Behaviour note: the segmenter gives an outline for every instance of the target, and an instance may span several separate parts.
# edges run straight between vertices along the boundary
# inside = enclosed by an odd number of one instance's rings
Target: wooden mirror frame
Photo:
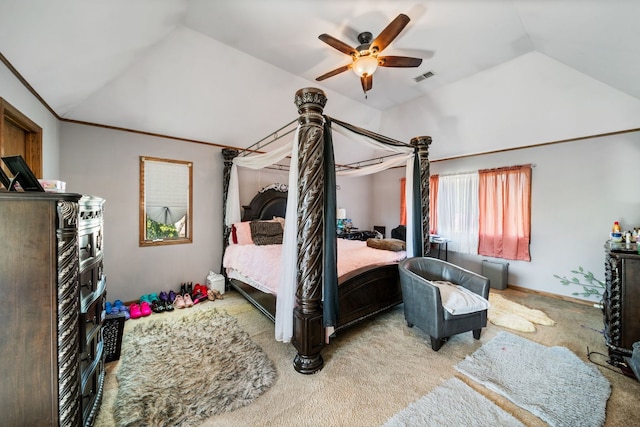
[[[193,167],[193,162],[144,156],[140,156],[140,175],[139,180],[140,184],[139,203],[139,246],[157,246],[192,243],[193,227]],[[183,237],[160,239],[147,239],[147,232],[146,222],[147,218],[146,211],[145,188],[145,161],[162,162],[176,164],[181,164],[188,168],[188,206],[186,215],[185,236]]]

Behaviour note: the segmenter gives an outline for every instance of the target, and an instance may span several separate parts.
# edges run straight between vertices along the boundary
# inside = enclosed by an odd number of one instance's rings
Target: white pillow
[[[465,288],[447,281],[431,281],[431,283],[439,288],[442,302],[443,308],[453,315],[458,315],[471,313],[488,309],[489,307],[489,301]]]

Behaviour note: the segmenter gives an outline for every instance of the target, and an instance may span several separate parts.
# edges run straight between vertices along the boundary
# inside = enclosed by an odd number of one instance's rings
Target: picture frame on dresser
[[[15,156],[10,156],[2,157],[2,160],[7,166],[13,175],[15,180],[19,183],[23,191],[27,192],[30,191],[44,192],[45,191],[33,172],[20,154]]]

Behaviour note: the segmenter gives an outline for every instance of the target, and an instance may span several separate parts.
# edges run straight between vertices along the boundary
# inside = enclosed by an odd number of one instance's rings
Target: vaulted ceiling
[[[220,143],[233,143],[236,137],[231,130],[223,131],[219,120],[265,115],[267,122],[239,130],[248,141],[296,116],[292,97],[296,88],[315,86],[326,90],[331,101],[345,110],[362,109],[363,115],[382,111],[416,99],[531,52],[538,52],[606,85],[640,100],[640,2],[636,0],[428,0],[420,1],[212,0],[5,0],[0,3],[0,52],[60,117]],[[358,77],[349,71],[317,83],[315,77],[350,62],[349,57],[317,39],[324,32],[357,47],[357,34],[368,30],[375,36],[399,13],[407,14],[412,20],[387,49],[384,54],[421,57],[423,61],[419,68],[379,68],[374,75],[373,89],[364,96]],[[430,70],[434,76],[417,83],[414,78]]]

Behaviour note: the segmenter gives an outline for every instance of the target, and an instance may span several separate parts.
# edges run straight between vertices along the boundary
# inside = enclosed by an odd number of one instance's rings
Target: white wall
[[[106,199],[104,220],[105,234],[104,260],[108,286],[108,299],[134,300],[147,293],[171,289],[178,290],[181,282],[203,283],[209,271],[219,272],[222,253],[222,190],[223,162],[220,148],[203,144],[191,143],[96,127],[69,123],[61,123],[61,156],[64,160],[61,166],[61,179],[67,181],[67,191],[99,196]],[[193,244],[187,244],[147,247],[139,247],[139,159],[141,155],[164,158],[193,161]]]
[[[43,129],[43,178],[48,179],[58,179],[59,175],[59,121],[38,99],[34,97],[3,63],[0,63],[0,96]]]
[[[445,174],[495,167],[531,163],[538,164],[533,170],[531,263],[509,261],[509,284],[567,296],[579,290],[562,286],[552,275],[571,275],[570,271],[581,266],[604,279],[603,246],[613,221],[619,220],[625,229],[640,225],[640,201],[636,184],[640,175],[640,132],[553,145],[543,145],[555,141],[640,128],[640,100],[623,93],[538,52],[532,52],[384,112],[381,132],[407,138],[428,134],[434,138],[429,150],[432,174]],[[399,192],[398,180],[404,172],[397,170],[375,178],[376,193]],[[374,200],[374,210],[386,224],[398,225],[399,207],[389,209],[387,201]],[[480,273],[482,257],[453,255],[449,259]],[[524,147],[520,150],[500,152],[501,147]],[[491,152],[497,153],[465,157],[459,157]]]
[[[403,140],[422,135],[432,136],[434,141],[430,148],[430,159],[440,159],[499,150],[508,147],[522,147],[566,139],[636,128],[640,127],[640,100],[600,82],[540,53],[532,52],[465,79],[431,92],[427,95],[384,112],[381,133]]]
[[[531,163],[535,165],[532,171],[531,234],[531,262],[502,260],[509,263],[508,284],[525,288],[567,296],[582,289],[578,287],[561,285],[553,275],[572,276],[571,271],[581,266],[604,281],[604,245],[614,221],[619,221],[625,230],[640,226],[640,193],[636,184],[640,181],[640,131],[614,136],[597,138],[444,161],[432,162],[430,168],[433,175],[474,171],[480,169]],[[377,175],[374,179],[375,190],[385,194],[386,198],[374,198],[374,220],[393,227],[398,226],[399,204],[388,204],[388,199],[399,200],[399,181],[404,172],[398,169]],[[449,260],[477,272],[481,272],[481,260],[487,257],[449,252]]]

